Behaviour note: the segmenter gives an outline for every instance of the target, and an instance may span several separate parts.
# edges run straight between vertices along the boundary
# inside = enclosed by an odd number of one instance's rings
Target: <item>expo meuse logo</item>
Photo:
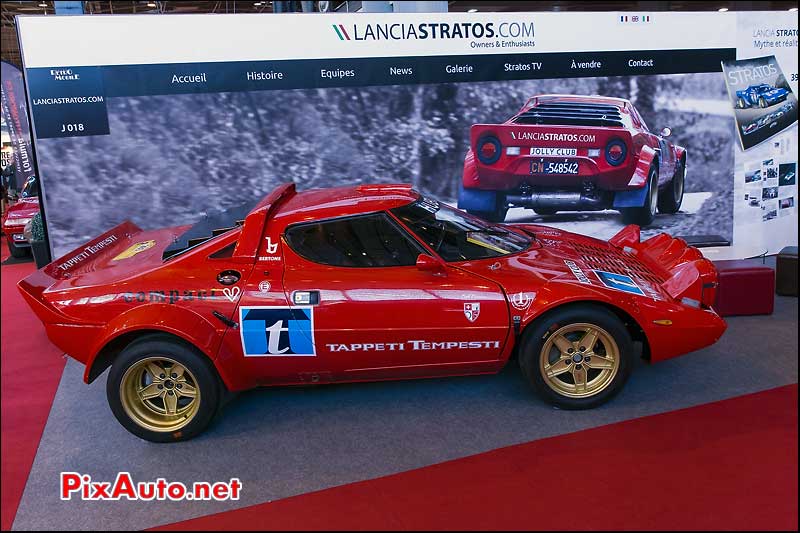
[[[478,39],[509,38],[534,38],[534,22],[504,22],[497,25],[493,22],[464,22],[456,23],[439,22],[435,23],[379,23],[353,24],[347,28],[342,24],[331,25],[340,41],[412,40],[445,39]]]
[[[241,307],[240,312],[241,335],[244,355],[253,357],[276,356],[315,356],[313,337],[313,308],[299,307]]]

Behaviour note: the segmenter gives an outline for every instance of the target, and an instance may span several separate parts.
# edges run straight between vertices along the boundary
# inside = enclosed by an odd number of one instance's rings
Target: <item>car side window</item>
[[[285,235],[287,244],[299,255],[310,261],[325,265],[345,267],[390,267],[414,265],[419,254],[425,251],[414,241],[393,221],[385,213],[378,213],[331,220],[317,223],[305,223],[292,226],[287,229]]]

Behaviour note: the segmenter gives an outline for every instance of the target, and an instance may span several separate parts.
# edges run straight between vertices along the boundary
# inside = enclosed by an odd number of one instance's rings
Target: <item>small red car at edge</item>
[[[616,209],[622,213],[624,222],[644,226],[652,223],[657,211],[669,214],[678,213],[683,198],[687,156],[685,149],[668,141],[671,130],[664,127],[659,134],[652,133],[634,105],[625,99],[598,96],[538,95],[529,99],[519,112],[502,124],[475,124],[470,129],[470,148],[465,158],[458,207],[493,222],[503,222],[509,207],[531,208],[539,215],[551,215],[561,211],[589,211]]]
[[[39,200],[39,185],[36,177],[31,177],[24,184],[20,198],[6,210],[1,221],[3,232],[6,236],[8,247],[11,255],[17,259],[29,255],[31,246],[24,235],[25,225],[40,211]]]
[[[111,409],[123,426],[143,439],[162,442],[192,438],[209,424],[225,391],[240,391],[258,386],[315,384],[497,373],[515,353],[527,380],[544,399],[566,409],[594,408],[617,393],[630,375],[637,342],[645,359],[656,362],[708,346],[719,339],[727,325],[713,310],[717,276],[712,263],[683,241],[661,234],[640,243],[638,226],[628,226],[607,242],[542,226],[493,224],[422,195],[407,185],[372,185],[298,192],[292,184],[280,186],[258,203],[209,214],[195,225],[145,231],[126,221],[19,282],[22,294],[44,324],[51,341],[85,366],[85,382],[90,383],[109,367],[107,394]]]

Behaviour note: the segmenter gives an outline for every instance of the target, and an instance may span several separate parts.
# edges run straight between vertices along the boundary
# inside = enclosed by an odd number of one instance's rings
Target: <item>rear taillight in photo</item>
[[[502,153],[502,146],[499,140],[493,136],[486,136],[478,139],[476,153],[478,158],[481,163],[488,165],[496,163],[499,159]]]
[[[607,162],[613,166],[617,166],[623,163],[627,154],[627,147],[623,141],[619,139],[613,139],[606,145],[605,154]]]

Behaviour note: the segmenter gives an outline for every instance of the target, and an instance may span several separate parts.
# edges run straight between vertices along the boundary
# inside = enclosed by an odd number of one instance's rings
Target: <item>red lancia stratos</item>
[[[519,112],[502,124],[475,124],[470,129],[470,148],[465,159],[458,206],[475,215],[497,222],[504,220],[509,206],[530,208],[540,215],[551,215],[560,211],[583,211],[619,209],[625,222],[644,226],[652,222],[657,212],[671,214],[678,212],[683,198],[687,156],[685,149],[670,142],[671,128],[663,128],[659,134],[651,132],[636,108],[629,100],[599,96],[539,95],[529,99]]]
[[[85,381],[90,383],[110,366],[106,393],[113,413],[128,430],[144,439],[161,442],[187,439],[201,432],[215,415],[224,392],[270,385],[296,385],[495,373],[516,353],[525,378],[545,400],[567,409],[591,408],[605,402],[621,389],[631,370],[637,342],[644,357],[655,362],[702,348],[719,340],[727,325],[712,309],[717,277],[712,263],[683,241],[663,234],[640,243],[638,226],[628,226],[607,242],[542,226],[493,224],[424,196],[405,185],[375,185],[296,192],[292,184],[281,186],[256,204],[209,214],[196,225],[146,231],[127,221],[60,258],[18,283],[27,301],[41,319],[52,342],[86,366]]]

